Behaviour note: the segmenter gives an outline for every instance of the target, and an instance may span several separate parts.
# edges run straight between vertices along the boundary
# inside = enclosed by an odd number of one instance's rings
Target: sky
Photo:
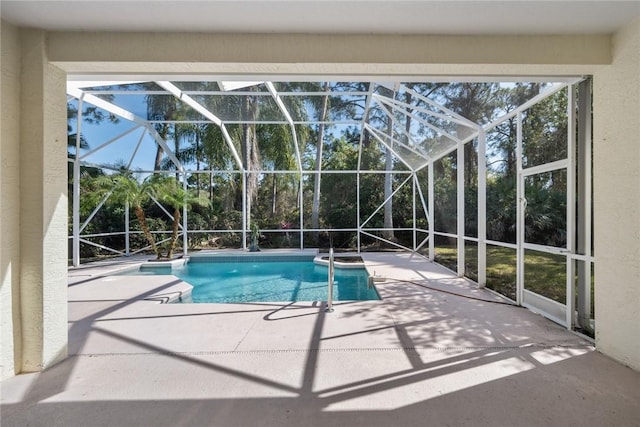
[[[99,165],[117,164],[121,163],[128,164],[139,141],[140,145],[131,164],[131,170],[145,170],[149,171],[153,169],[155,156],[157,150],[155,141],[143,127],[140,127],[121,137],[84,158],[84,161]],[[115,137],[139,126],[121,117],[117,123],[112,123],[108,120],[98,123],[82,122],[82,134],[90,146],[89,150],[80,150],[83,155],[110,141]],[[147,108],[145,95],[116,95],[113,103],[135,114],[142,119],[146,119]],[[327,130],[335,138],[346,126],[335,125]],[[75,120],[69,123],[74,132],[78,124]],[[501,83],[503,87],[508,88],[513,87],[515,83]],[[73,99],[69,101],[77,106],[77,100]],[[170,147],[173,141],[168,141]]]

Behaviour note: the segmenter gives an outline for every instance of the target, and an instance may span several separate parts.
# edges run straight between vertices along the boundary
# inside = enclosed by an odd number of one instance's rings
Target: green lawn
[[[566,269],[565,260],[563,256],[533,251],[525,251],[525,289],[544,296],[561,303],[565,305],[566,293]],[[516,296],[516,249],[487,245],[487,287],[515,300]],[[436,246],[436,262],[441,264],[455,271],[457,267],[456,246]],[[477,281],[477,244],[468,242],[465,251],[465,276]]]

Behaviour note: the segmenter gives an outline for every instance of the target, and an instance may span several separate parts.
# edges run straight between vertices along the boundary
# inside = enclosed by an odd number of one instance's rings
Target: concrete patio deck
[[[640,426],[640,375],[595,351],[592,343],[523,308],[497,303],[505,300],[486,290],[476,289],[469,281],[456,277],[442,267],[406,253],[362,253],[368,269],[389,279],[377,285],[382,301],[337,302],[333,314],[324,312],[324,303],[160,304],[163,297],[182,290],[180,281],[171,276],[140,276],[132,286],[122,286],[126,276],[104,277],[106,271],[121,266],[117,262],[69,270],[69,359],[42,373],[20,375],[2,382],[1,426],[297,426],[334,425],[347,426]],[[406,279],[450,292],[486,300],[471,299],[405,283]]]

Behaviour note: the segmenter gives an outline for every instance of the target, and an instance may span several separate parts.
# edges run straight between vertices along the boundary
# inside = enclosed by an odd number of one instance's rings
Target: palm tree
[[[157,174],[148,178],[142,185],[148,184],[150,195],[160,202],[162,202],[173,208],[172,232],[168,247],[166,258],[171,259],[174,253],[178,237],[179,226],[181,218],[181,210],[194,204],[203,204],[203,201],[181,186],[179,181],[171,177]],[[159,258],[163,257],[161,253],[157,257]]]
[[[293,170],[295,167],[295,158],[293,146],[293,140],[290,128],[283,125],[259,125],[256,130],[260,152],[263,163],[268,164],[273,167],[273,170]],[[271,203],[271,217],[275,217],[277,209],[278,189],[279,174],[272,174]],[[291,175],[285,175],[284,180],[290,182]]]
[[[176,155],[181,162],[188,163],[195,162],[197,171],[228,170],[234,167],[234,159],[224,139],[221,129],[217,125],[210,123],[193,125],[189,140],[189,144],[181,149]],[[200,178],[200,174],[196,172],[196,196],[199,197],[201,188],[208,186],[208,196],[211,203],[213,203],[214,194],[213,173],[208,173],[209,179],[208,184],[201,184]]]
[[[183,189],[174,178],[157,174],[149,176],[141,183],[128,173],[123,174],[105,175],[94,178],[90,184],[92,190],[88,196],[95,201],[103,199],[109,193],[109,201],[113,204],[123,205],[127,204],[133,208],[141,229],[157,259],[171,258],[175,249],[181,217],[181,209],[194,203],[202,203]],[[157,244],[153,235],[148,227],[147,220],[143,207],[147,204],[152,197],[158,201],[169,205],[174,209],[173,216],[172,233],[169,243],[168,254],[164,256]]]
[[[78,112],[76,107],[72,103],[67,103],[67,116],[68,122],[67,126],[68,136],[68,144],[67,144],[69,148],[75,148],[77,140],[77,134],[74,130],[72,123],[77,117]],[[80,135],[80,144],[79,148],[84,149],[89,149],[89,145],[84,135]],[[71,156],[71,153],[68,154]]]
[[[109,201],[115,204],[132,206],[143,233],[156,256],[160,259],[161,255],[157,246],[153,235],[149,229],[143,207],[150,199],[150,190],[153,184],[149,178],[141,183],[139,182],[129,174],[115,174],[95,177],[90,184],[92,190],[88,195],[89,199],[93,201],[97,201],[102,199],[109,194]]]
[[[241,150],[243,166],[248,172],[246,176],[246,192],[244,195],[248,212],[251,212],[251,206],[257,195],[258,181],[258,174],[250,171],[259,169],[261,164],[257,138],[256,133],[256,126],[255,122],[259,113],[258,103],[255,96],[245,96],[241,106],[241,114],[242,120],[248,122],[242,124]],[[250,87],[248,91],[254,91],[255,87]]]
[[[180,117],[182,104],[179,100],[172,96],[158,95],[146,95],[147,115],[147,120],[159,121],[153,125],[158,133],[161,139],[166,142],[172,136],[179,149],[180,138],[176,134],[175,124],[172,132],[172,125],[166,121],[176,120]],[[154,171],[158,171],[162,169],[162,160],[164,153],[164,149],[158,144],[154,162]],[[147,86],[152,87],[148,84],[143,84],[143,87]]]

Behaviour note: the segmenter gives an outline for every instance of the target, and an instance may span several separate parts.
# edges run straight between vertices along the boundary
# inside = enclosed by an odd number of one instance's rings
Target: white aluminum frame
[[[163,149],[182,177],[183,188],[187,189],[187,174],[241,174],[243,193],[246,193],[247,173],[274,174],[295,174],[299,176],[300,228],[285,230],[260,230],[265,233],[299,232],[300,249],[304,248],[304,232],[332,230],[304,228],[304,176],[315,174],[355,174],[357,185],[357,221],[355,227],[336,230],[356,233],[358,252],[362,246],[361,236],[367,236],[392,246],[415,252],[428,248],[429,259],[435,260],[435,235],[457,239],[457,275],[465,275],[465,245],[467,241],[478,242],[478,286],[486,286],[487,245],[496,245],[517,250],[516,303],[534,308],[570,328],[578,321],[583,327],[586,321],[593,327],[593,321],[585,313],[591,308],[589,280],[594,260],[591,252],[591,168],[589,81],[581,77],[517,77],[503,81],[528,81],[551,82],[542,92],[491,123],[479,125],[448,109],[401,83],[392,84],[394,92],[406,92],[424,105],[410,105],[394,96],[385,96],[375,91],[377,86],[392,87],[388,84],[371,81],[367,91],[305,92],[280,92],[270,80],[259,81],[267,90],[255,92],[241,89],[256,82],[245,82],[232,91],[196,91],[182,90],[169,80],[154,81],[164,90],[136,90],[134,95],[152,95],[171,94],[202,115],[206,120],[174,120],[169,123],[213,123],[220,128],[237,168],[232,170],[189,170],[182,165],[168,145],[155,130],[154,125],[162,121],[144,119],[97,96],[101,94],[126,95],[132,93],[125,90],[93,90],[89,88],[106,82],[68,82],[68,96],[78,99],[76,158],[72,159],[74,176],[72,217],[73,265],[80,265],[80,243],[92,245],[117,254],[131,255],[145,249],[131,251],[129,236],[138,232],[129,231],[129,210],[125,208],[125,230],[121,233],[82,234],[83,230],[105,203],[108,194],[81,224],[80,211],[80,166],[110,167],[89,162],[93,154],[133,133],[137,129],[143,129],[127,165],[130,169],[145,137],[149,136]],[[486,133],[512,117],[516,119],[517,219],[517,236],[515,244],[487,240],[486,229]],[[567,248],[554,248],[527,243],[524,238],[524,218],[526,206],[523,181],[527,176],[563,169],[567,171]],[[522,163],[522,116],[524,111],[564,88],[568,89],[568,157],[551,163],[525,168]],[[290,126],[296,161],[296,169],[291,171],[245,170],[227,126],[243,123],[285,125]],[[302,150],[295,126],[320,123],[332,126],[358,125],[361,129],[356,170],[305,170],[302,163]],[[527,249],[563,255],[567,260],[567,305],[562,309],[524,288],[524,254]],[[362,119],[343,119],[335,121],[295,120],[284,103],[285,97],[342,96],[364,97]],[[223,120],[192,97],[196,95],[223,96],[228,94],[271,97],[282,114],[284,120]],[[456,150],[457,166],[456,233],[437,232],[434,223],[434,162],[449,154]],[[133,123],[132,127],[88,151],[81,153],[82,109],[88,103]],[[464,166],[464,148],[466,144],[477,139],[478,171],[478,236],[465,236]],[[413,227],[376,228],[367,226],[375,215],[410,181],[413,202],[411,215]],[[363,212],[360,197],[361,175],[372,174],[408,174],[387,198],[371,212]],[[361,165],[365,131],[389,151],[407,170],[363,170]],[[434,154],[429,152],[397,120],[409,119],[451,141],[451,145]],[[188,233],[242,233],[242,246],[245,250],[252,216],[244,197],[241,229],[232,230],[188,230],[188,210],[184,206],[180,228],[183,241],[182,254],[188,255]],[[390,135],[369,122],[371,109],[377,107],[394,122]],[[125,237],[125,249],[109,248],[86,239],[123,233]],[[412,232],[411,245],[407,247],[374,234],[389,230]],[[470,134],[463,138],[450,133],[429,121],[430,117],[469,128]],[[423,191],[417,174],[423,168],[427,169],[427,196]],[[575,90],[579,91],[578,141],[575,137],[576,113],[574,95]],[[417,203],[421,203],[428,229],[417,227],[419,218]],[[406,161],[399,149],[408,151],[425,162]],[[578,306],[574,307],[574,275],[578,275]],[[475,81],[495,81],[491,77],[471,79]],[[576,199],[579,222],[575,224],[576,211],[573,203]],[[440,76],[433,81],[452,81]],[[417,233],[426,233],[427,238],[419,239]],[[159,204],[164,212],[171,218],[171,214]],[[136,171],[140,173],[153,173],[159,171]],[[195,81],[203,76],[191,76]],[[435,109],[425,108],[424,103]]]

